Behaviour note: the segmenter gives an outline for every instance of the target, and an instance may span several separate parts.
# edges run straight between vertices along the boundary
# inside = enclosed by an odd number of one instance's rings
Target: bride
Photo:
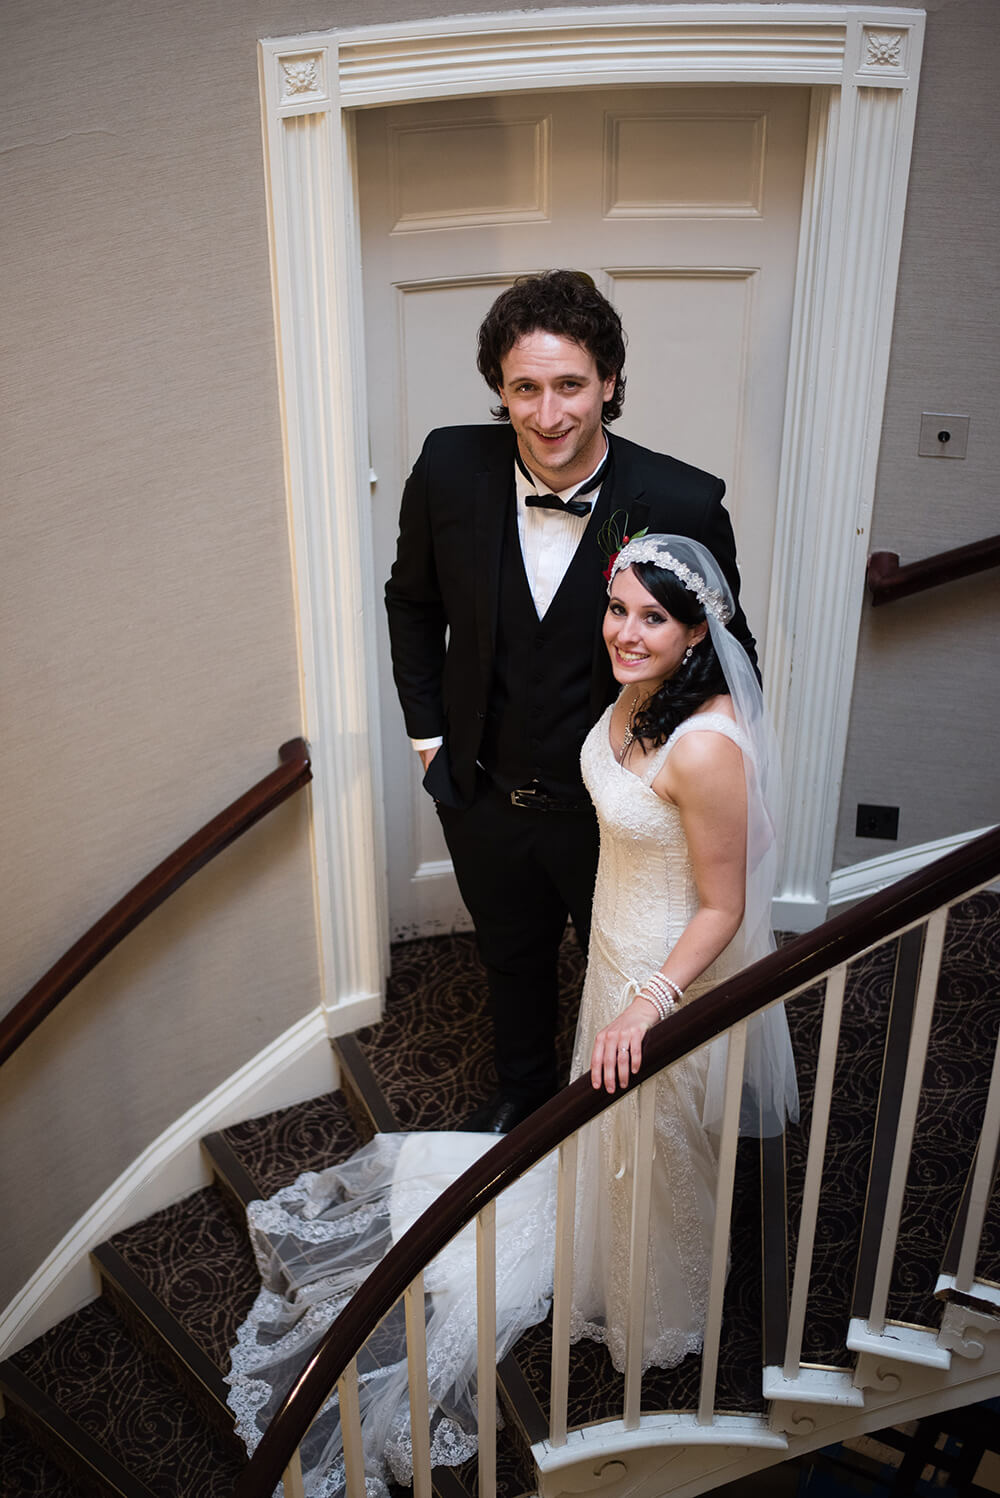
[[[757,678],[745,652],[725,627],[734,607],[728,586],[707,549],[685,537],[654,535],[630,540],[612,561],[604,636],[620,692],[584,742],[581,767],[600,820],[601,844],[590,945],[572,1068],[573,1078],[589,1071],[593,1087],[615,1092],[641,1065],[643,1035],[675,1008],[771,950],[770,907],[776,873],[777,757]],[[247,1214],[263,1287],[233,1349],[229,1399],[240,1434],[251,1451],[316,1342],[389,1247],[451,1181],[497,1141],[493,1134],[381,1134],[339,1167],[301,1177],[268,1201],[252,1203]],[[723,1037],[659,1075],[656,1081],[656,1131],[643,1365],[672,1366],[701,1345],[706,1309],[726,1041]],[[581,1134],[571,1335],[601,1341],[620,1371],[624,1364],[631,1183],[629,1175],[631,1102],[602,1112]],[[475,1452],[476,1299],[474,1230],[470,1224],[429,1266],[425,1278],[433,1464],[457,1465]],[[507,1190],[497,1202],[497,1357],[502,1358],[526,1327],[546,1318],[551,1300],[555,1218],[554,1156]],[[358,1361],[368,1493],[385,1496],[387,1482],[412,1482],[407,1380],[400,1307],[369,1340]],[[797,1114],[797,1093],[785,1015],[779,1006],[749,1024],[741,1124],[745,1132],[776,1134]],[[333,1498],[345,1487],[336,1393],[308,1434],[302,1453],[308,1498]]]

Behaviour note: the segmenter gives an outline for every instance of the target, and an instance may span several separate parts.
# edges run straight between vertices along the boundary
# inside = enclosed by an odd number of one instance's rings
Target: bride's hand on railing
[[[643,1035],[659,1021],[660,1014],[653,1000],[640,993],[614,1021],[599,1032],[595,1039],[590,1070],[592,1086],[599,1090],[602,1086],[612,1095],[618,1086],[626,1087],[631,1075],[638,1072],[641,1062]]]

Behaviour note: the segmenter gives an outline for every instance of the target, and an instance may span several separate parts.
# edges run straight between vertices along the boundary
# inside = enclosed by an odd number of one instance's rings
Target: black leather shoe
[[[502,1134],[508,1132],[537,1109],[545,1099],[524,1099],[499,1091],[469,1115],[460,1126],[463,1131]]]

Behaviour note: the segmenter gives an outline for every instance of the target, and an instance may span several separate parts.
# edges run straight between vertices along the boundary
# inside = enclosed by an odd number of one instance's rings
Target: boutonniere
[[[649,526],[644,527],[633,534],[629,533],[627,511],[617,509],[601,527],[597,536],[597,543],[607,563],[603,574],[606,581],[610,581],[612,569],[620,551],[628,542],[646,535]]]

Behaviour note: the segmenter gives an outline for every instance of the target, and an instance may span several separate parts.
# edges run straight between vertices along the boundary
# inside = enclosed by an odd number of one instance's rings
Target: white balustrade
[[[493,1494],[496,1486],[496,1204],[494,1199],[478,1214],[476,1223],[477,1305],[477,1329],[478,1347],[477,1370],[478,1445],[478,1466],[479,1490],[480,1494]]]
[[[729,1031],[723,1114],[721,1129],[710,1274],[709,1298],[704,1343],[698,1417],[699,1425],[711,1424],[713,1420],[725,1284],[727,1272],[732,1206],[746,1045],[747,1024],[744,1020]]]
[[[823,1018],[820,1039],[802,1203],[790,1301],[783,1373],[786,1379],[796,1378],[799,1371],[823,1171],[846,981],[847,965],[842,963],[827,974]]]

